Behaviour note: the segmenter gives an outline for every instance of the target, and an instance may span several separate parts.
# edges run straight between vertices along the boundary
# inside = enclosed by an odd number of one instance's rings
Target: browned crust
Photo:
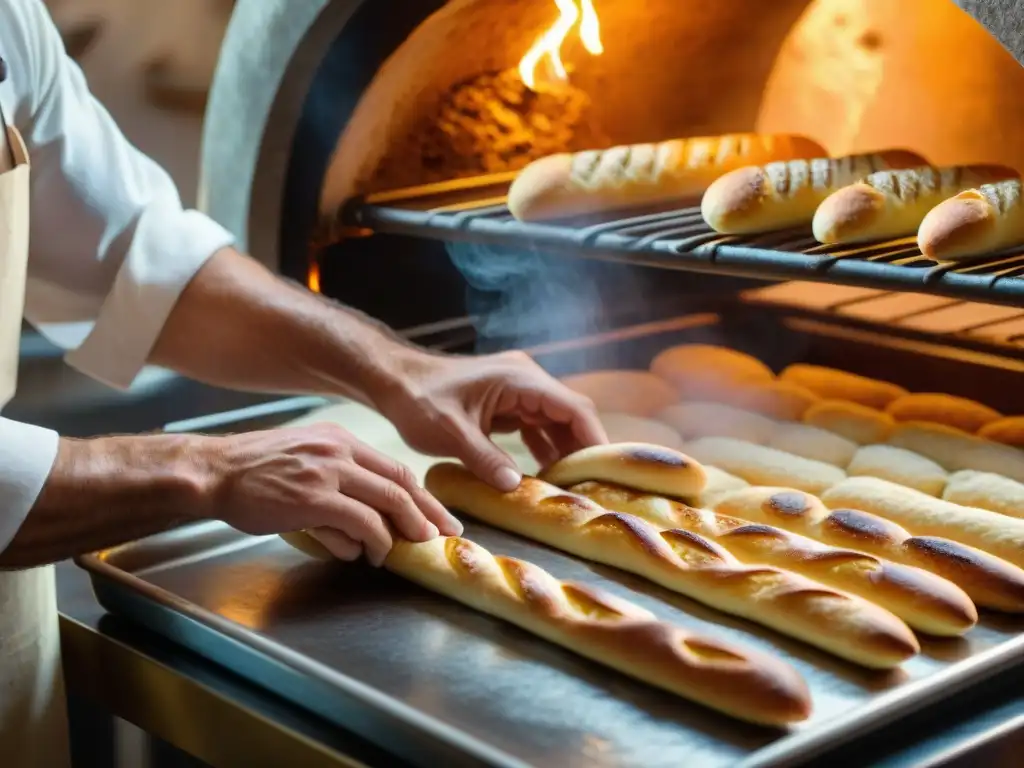
[[[1010,416],[993,421],[987,424],[978,431],[978,436],[999,443],[1019,448],[1024,448],[1024,416]]]
[[[701,207],[703,217],[708,226],[719,232],[728,234],[737,228],[737,221],[745,221],[751,213],[762,205],[767,195],[769,181],[765,170],[759,166],[753,165],[748,167],[737,169],[722,176],[709,186],[703,197]]]
[[[919,392],[905,395],[890,402],[886,408],[886,412],[899,422],[920,421],[941,424],[970,433],[976,432],[986,425],[1000,418],[1002,414],[990,407],[971,399],[939,393],[925,393]]]
[[[991,206],[977,190],[967,190],[938,205],[926,215],[918,230],[918,246],[924,255],[936,261],[954,260],[971,256],[984,251],[984,246],[997,224],[997,217]]]
[[[566,487],[590,480],[604,480],[680,498],[689,498],[699,495],[706,483],[706,476],[701,464],[686,454],[666,447],[640,443],[619,443],[590,447],[566,456],[542,472],[541,479],[554,485]]]
[[[873,224],[885,207],[885,196],[877,190],[862,182],[858,182],[835,192],[823,201],[816,210],[812,226],[815,237],[819,242],[829,244],[842,242]]]

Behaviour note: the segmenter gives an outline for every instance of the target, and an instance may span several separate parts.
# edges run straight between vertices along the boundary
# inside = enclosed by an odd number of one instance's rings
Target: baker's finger
[[[561,458],[559,451],[540,428],[528,426],[524,426],[521,430],[521,435],[524,443],[536,461],[542,468],[546,468]]]
[[[326,527],[337,528],[349,538],[359,543],[365,552],[369,562],[376,567],[382,564],[390,551],[393,541],[390,531],[379,513],[374,509],[360,500],[350,497],[338,492],[331,501],[324,503],[334,511]]]
[[[332,528],[316,528],[308,531],[309,535],[320,543],[336,558],[346,561],[355,561],[363,554],[363,548],[359,543],[340,531]]]

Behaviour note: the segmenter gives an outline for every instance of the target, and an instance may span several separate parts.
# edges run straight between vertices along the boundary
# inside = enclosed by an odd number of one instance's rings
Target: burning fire
[[[572,29],[579,23],[578,33],[586,50],[593,55],[601,55],[604,50],[600,35],[600,23],[592,0],[554,0],[560,12],[560,17],[552,26],[541,35],[520,61],[518,69],[523,82],[532,90],[536,90],[537,71],[542,61],[547,58],[551,77],[560,82],[566,82],[569,76],[561,57],[561,48]]]

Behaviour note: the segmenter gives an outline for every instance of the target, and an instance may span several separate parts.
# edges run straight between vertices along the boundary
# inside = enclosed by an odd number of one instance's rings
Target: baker
[[[472,358],[438,355],[413,347],[370,319],[287,283],[234,249],[230,233],[198,212],[184,209],[169,175],[130,144],[89,91],[81,70],[71,61],[41,0],[0,0],[0,335],[0,406],[14,394],[22,317],[68,351],[69,364],[114,387],[128,387],[144,364],[157,364],[213,385],[257,390],[345,395],[373,407],[390,420],[411,446],[427,454],[457,457],[482,479],[503,490],[516,488],[521,476],[513,460],[490,441],[490,432],[517,430],[541,464],[606,438],[589,401],[557,383],[524,354],[510,353]],[[382,563],[395,535],[417,540],[460,532],[459,523],[420,486],[409,470],[335,426],[315,426],[227,436],[159,435],[67,439],[43,428],[0,418],[0,753],[6,768],[63,768],[69,759],[52,564],[61,559],[147,535],[193,519],[218,518],[247,533],[266,534],[309,528],[337,557]]]

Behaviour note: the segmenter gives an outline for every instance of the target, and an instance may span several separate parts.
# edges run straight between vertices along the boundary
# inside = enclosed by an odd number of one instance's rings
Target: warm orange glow
[[[593,55],[601,55],[604,50],[600,35],[600,25],[598,16],[592,0],[554,0],[560,13],[559,17],[537,40],[520,61],[518,69],[523,82],[532,90],[536,90],[537,80],[537,71],[545,57],[549,64],[550,76],[561,82],[567,81],[568,74],[561,56],[561,48],[572,29],[579,23],[578,32],[586,50]]]
[[[321,293],[320,274],[320,267],[318,261],[315,260],[311,262],[307,278],[307,285],[310,290],[315,293]]]

